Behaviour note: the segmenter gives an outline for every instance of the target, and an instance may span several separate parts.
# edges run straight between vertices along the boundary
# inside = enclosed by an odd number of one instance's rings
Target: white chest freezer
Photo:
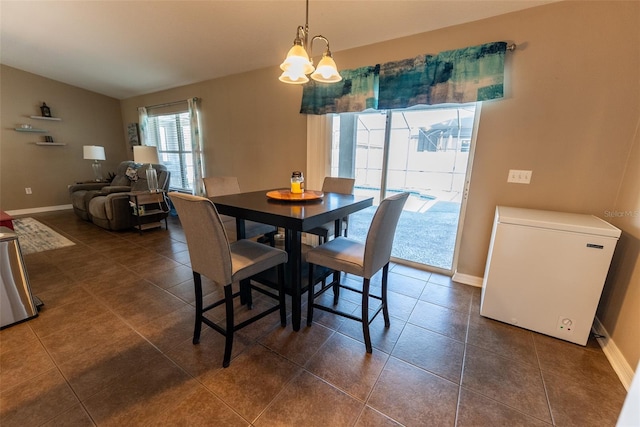
[[[617,241],[621,231],[605,221],[594,216],[578,214],[497,206],[483,283],[480,314],[484,316],[582,345],[586,344]]]

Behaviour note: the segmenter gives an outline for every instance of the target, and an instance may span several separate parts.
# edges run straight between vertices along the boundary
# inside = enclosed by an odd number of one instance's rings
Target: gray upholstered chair
[[[216,176],[212,177],[207,177],[203,178],[206,193],[208,197],[220,196],[241,193],[240,187],[237,177],[229,176]],[[275,235],[278,229],[272,225],[264,224],[252,221],[245,221],[245,238],[251,238],[260,236],[258,241],[265,242],[269,242],[271,246],[275,246]],[[224,215],[220,215],[227,231],[227,234],[231,241],[235,241],[237,235],[236,218],[231,216]]]
[[[223,368],[230,364],[234,332],[279,309],[281,325],[286,327],[286,313],[284,283],[284,265],[289,257],[285,251],[245,239],[229,243],[223,223],[213,203],[205,198],[171,191],[169,196],[177,212],[186,237],[194,279],[196,312],[193,344],[199,343],[202,322],[226,337],[223,361]],[[242,281],[249,292],[254,289],[278,300],[278,304],[236,325],[234,319],[234,300],[241,292],[232,293],[232,283]],[[252,284],[249,279],[257,273],[278,266],[278,295]],[[224,288],[224,298],[203,308],[202,275]],[[226,309],[226,327],[222,327],[203,315],[208,311],[223,304]]]
[[[368,353],[372,353],[372,348],[369,330],[369,325],[382,309],[386,328],[390,326],[387,298],[387,285],[388,269],[396,227],[404,205],[409,195],[405,192],[384,199],[380,204],[375,213],[364,244],[344,237],[338,237],[307,252],[306,259],[309,264],[309,282],[307,324],[312,325],[313,311],[316,308],[358,321],[362,323],[365,346]],[[338,301],[339,289],[344,288],[362,294],[361,317],[316,303],[314,299],[332,287],[334,291],[334,307]],[[336,271],[340,271],[362,277],[363,281],[362,289],[357,289],[340,283],[340,274],[334,275],[334,281],[328,284],[323,283],[319,291],[315,293],[315,285],[320,280],[312,281],[314,266],[323,266]],[[382,269],[382,278],[381,295],[370,295],[370,278]],[[373,315],[369,317],[369,297],[374,298],[381,301],[381,305],[376,309]]]
[[[332,177],[325,177],[322,188],[322,192],[328,192],[353,195],[355,179],[350,178]],[[306,232],[312,234],[319,236],[319,243],[321,244],[327,241],[329,237],[335,235],[335,222],[329,222]],[[341,222],[344,235],[346,238],[348,229],[348,216],[343,218]]]
[[[147,164],[143,165],[135,164],[137,167],[134,172],[130,171],[130,175],[133,176],[130,187],[125,190],[119,187],[115,191],[110,187],[105,187],[96,193],[92,194],[88,202],[88,212],[90,220],[96,225],[106,229],[116,231],[129,229],[135,225],[135,220],[132,214],[132,209],[129,203],[129,197],[128,192],[139,191],[149,191],[146,176],[146,171],[150,165]],[[165,191],[168,191],[170,179],[170,173],[164,165],[154,164],[151,166],[156,170],[158,179],[158,188]]]

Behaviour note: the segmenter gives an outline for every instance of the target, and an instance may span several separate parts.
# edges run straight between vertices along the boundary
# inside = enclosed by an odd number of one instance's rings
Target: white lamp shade
[[[314,71],[314,68],[310,61],[309,57],[305,49],[300,45],[294,44],[289,51],[285,60],[280,66],[281,70],[286,71],[292,66],[296,67],[301,69],[304,74],[309,74]]]
[[[340,82],[342,78],[338,72],[335,62],[332,57],[328,55],[324,55],[317,67],[315,71],[311,76],[311,78],[319,82],[330,83]]]
[[[90,160],[106,160],[106,157],[104,147],[100,146],[86,145],[83,148],[83,158]]]
[[[302,72],[298,69],[294,67],[290,67],[288,70],[283,72],[279,79],[282,82],[290,84],[303,84],[309,81],[308,77]]]
[[[147,164],[159,164],[159,158],[158,154],[157,147],[153,146],[134,146],[133,149],[134,160],[136,163]]]

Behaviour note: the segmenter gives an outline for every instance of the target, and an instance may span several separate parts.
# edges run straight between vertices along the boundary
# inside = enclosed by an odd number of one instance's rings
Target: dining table
[[[285,266],[285,288],[292,300],[292,326],[294,331],[299,331],[301,322],[301,296],[307,289],[307,265],[303,258],[302,236],[304,232],[331,222],[335,224],[335,236],[340,236],[342,228],[341,220],[348,215],[371,206],[373,202],[373,197],[360,196],[308,190],[306,196],[290,195],[288,190],[277,189],[248,192],[210,197],[219,214],[236,217],[237,239],[245,238],[244,221],[249,220],[275,226],[284,229],[284,248],[288,255],[288,260]],[[277,276],[275,269],[253,279],[268,286],[276,287]]]

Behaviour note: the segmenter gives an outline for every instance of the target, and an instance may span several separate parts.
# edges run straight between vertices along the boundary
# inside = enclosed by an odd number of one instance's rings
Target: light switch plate
[[[528,170],[509,170],[509,173],[507,182],[512,183],[529,184],[532,176],[532,171]]]

